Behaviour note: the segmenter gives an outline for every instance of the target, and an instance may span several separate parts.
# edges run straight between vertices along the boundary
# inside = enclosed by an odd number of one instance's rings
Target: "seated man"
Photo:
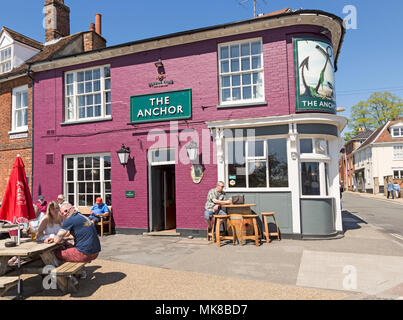
[[[74,238],[74,247],[68,244],[66,249],[60,249],[55,251],[55,255],[59,260],[69,262],[90,262],[98,257],[98,255],[101,250],[100,242],[94,225],[88,218],[76,211],[74,207],[68,203],[62,205],[61,210],[65,217],[65,221],[63,223],[61,228],[55,237],[46,239],[44,243],[64,243],[64,238],[68,235],[68,231]]]
[[[103,203],[103,201],[101,197],[97,197],[99,198],[96,198],[96,204],[92,207],[91,212],[91,216],[90,214],[89,218],[92,222],[94,225],[101,221],[101,217],[104,216],[108,216],[109,212],[109,209],[107,205]]]
[[[212,189],[208,192],[207,199],[205,206],[204,217],[210,231],[211,227],[211,219],[214,214],[224,215],[227,213],[220,209],[221,205],[229,204],[233,203],[231,199],[225,201],[225,192],[223,191],[224,187],[224,182],[219,181],[216,186],[217,187]]]

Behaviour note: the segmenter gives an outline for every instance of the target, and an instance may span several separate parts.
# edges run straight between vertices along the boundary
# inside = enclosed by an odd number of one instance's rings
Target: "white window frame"
[[[300,151],[301,157],[307,157],[312,158],[312,156],[317,157],[317,156],[324,157],[328,158],[329,152],[329,142],[328,138],[323,137],[319,136],[315,137],[312,137],[312,135],[308,136],[304,135],[300,135],[298,141],[298,147]],[[311,139],[312,141],[312,153],[302,153],[300,147],[301,140],[305,140],[306,139]],[[326,152],[324,153],[318,153],[316,147],[317,142],[321,140],[324,140],[326,143]]]
[[[105,85],[105,80],[109,78],[111,82],[111,65],[103,65],[81,69],[72,70],[72,71],[65,72],[64,83],[65,107],[64,105],[65,117],[65,123],[88,122],[96,121],[106,119],[112,119],[111,114],[109,115],[106,114],[106,94],[111,92],[111,88],[106,90]],[[99,93],[101,96],[101,116],[95,116],[91,117],[79,118],[79,114],[78,97]],[[90,93],[86,93],[78,94],[78,86],[77,75],[79,72],[83,72],[100,69],[100,91],[93,91]],[[73,73],[73,95],[68,95],[68,86],[67,77]],[[73,98],[73,119],[69,119],[69,98]],[[108,78],[105,77],[105,72],[104,68],[110,68],[110,77]],[[95,107],[93,112],[95,115]],[[111,101],[107,103],[111,104]]]
[[[247,137],[229,138],[224,139],[225,159],[224,163],[225,173],[225,188],[226,192],[244,192],[281,191],[291,191],[290,182],[290,178],[289,173],[290,167],[288,154],[289,152],[288,142],[289,135],[268,135],[266,136],[259,136],[254,139],[248,138]],[[288,183],[288,187],[270,187],[269,173],[269,169],[268,152],[267,140],[274,140],[277,139],[286,139],[287,155],[287,161]],[[228,185],[229,178],[228,169],[229,162],[228,164],[229,157],[228,152],[227,143],[234,141],[246,141],[245,150],[245,169],[247,174],[246,177],[246,187],[232,188]],[[249,169],[248,162],[255,160],[266,160],[266,188],[249,188],[248,169]],[[249,143],[254,141],[265,141],[264,146],[264,156],[260,157],[249,157]]]
[[[264,71],[263,48],[263,42],[261,37],[257,38],[252,38],[239,41],[235,41],[223,43],[218,44],[218,66],[219,102],[220,106],[240,105],[247,104],[265,103],[265,92]],[[239,58],[240,62],[239,66],[239,71],[235,72],[222,73],[221,66],[221,48],[228,46],[229,48],[229,68],[231,71],[231,64],[230,49],[231,45],[237,44],[241,47],[242,44],[256,42],[259,41],[261,45],[261,51],[260,55],[261,63],[261,67],[258,69],[252,69],[252,54],[250,51],[250,69],[246,71],[241,71],[242,65],[242,60],[241,51]],[[228,76],[241,75],[243,74],[251,74],[251,99],[242,99],[243,92],[242,91],[243,86],[242,83],[242,76],[240,80],[241,99],[235,100],[223,101],[222,96],[222,76]],[[253,99],[253,73],[257,73],[261,75],[262,97]],[[229,87],[232,96],[232,82]]]
[[[303,199],[322,198],[326,198],[330,197],[329,169],[331,161],[330,157],[327,159],[321,158],[312,158],[308,159],[303,157],[301,160],[299,171],[300,177],[300,198]],[[320,195],[302,195],[303,190],[302,171],[302,164],[307,162],[314,162],[319,164],[319,187]],[[328,166],[328,171],[326,176],[325,164],[329,165]]]
[[[155,149],[150,149],[148,153],[149,155],[149,164],[152,166],[156,166],[171,165],[175,165],[176,163],[176,158],[175,149],[173,148],[153,148]],[[164,161],[153,161],[153,153],[157,151],[167,151],[169,152],[173,150],[174,152],[175,159],[174,160]]]
[[[393,168],[392,171],[393,169],[392,177],[395,178],[394,172],[397,171],[398,173],[398,178],[396,179],[403,179],[403,168]]]
[[[12,89],[12,116],[11,131],[9,131],[9,134],[20,133],[27,132],[28,130],[28,116],[29,100],[28,85],[24,85],[24,86],[17,87]],[[21,107],[18,111],[26,110],[27,116],[27,124],[22,126],[17,127],[17,110],[16,106],[17,102],[17,94],[23,94],[25,91],[27,95],[27,105],[22,108]]]
[[[78,208],[79,207],[91,207],[89,206],[79,206],[79,190],[78,183],[86,183],[87,181],[78,181],[78,158],[84,157],[100,157],[100,195],[105,202],[105,182],[110,182],[113,180],[104,180],[104,157],[106,156],[111,157],[111,153],[91,153],[89,154],[63,155],[63,159],[63,193],[67,201],[70,194],[68,191],[68,183],[74,183],[74,191],[75,203],[71,204]],[[73,166],[73,181],[67,181],[67,159],[74,159]],[[91,206],[96,203],[94,198],[94,202]],[[112,163],[111,167],[106,169],[112,169]],[[112,189],[110,194],[112,195]],[[110,161],[112,162],[112,157]]]
[[[402,126],[398,125],[400,126],[391,127],[391,129],[392,137],[395,138],[403,137],[403,126]],[[399,134],[397,135],[396,136],[394,130],[397,129],[399,130]]]
[[[8,46],[0,49],[0,74],[6,73],[9,72],[13,69],[13,46],[11,45]],[[1,52],[8,50],[9,48],[10,50],[10,58],[5,60],[1,60]],[[3,65],[7,64],[5,63],[10,63],[10,67],[8,70],[4,71],[3,70]]]
[[[403,144],[399,144],[397,145],[393,145],[393,160],[403,160]],[[397,152],[396,149],[400,149],[400,152]]]

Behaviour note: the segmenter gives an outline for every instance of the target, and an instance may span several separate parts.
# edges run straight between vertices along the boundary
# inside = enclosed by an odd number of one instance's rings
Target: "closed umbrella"
[[[31,220],[36,218],[32,202],[32,199],[27,181],[23,162],[19,154],[14,163],[7,187],[5,192],[0,210],[0,219],[8,221],[12,223],[15,221],[21,222],[25,220]],[[20,257],[18,257],[19,282],[18,283],[18,296],[21,297],[20,268]],[[20,243],[20,228],[18,224],[18,246]]]

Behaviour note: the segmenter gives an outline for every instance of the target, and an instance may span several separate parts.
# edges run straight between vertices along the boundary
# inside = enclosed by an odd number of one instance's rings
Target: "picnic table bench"
[[[5,293],[11,288],[18,284],[18,277],[14,276],[16,277],[0,277],[0,296],[1,296]]]

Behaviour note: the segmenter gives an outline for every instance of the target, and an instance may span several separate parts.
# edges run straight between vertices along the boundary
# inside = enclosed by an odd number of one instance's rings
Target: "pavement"
[[[288,299],[295,300],[314,300],[403,299],[403,240],[396,239],[383,229],[368,223],[345,206],[343,213],[344,238],[334,240],[274,240],[268,244],[264,242],[257,248],[252,241],[243,246],[234,246],[229,241],[220,248],[204,239],[192,239],[177,237],[153,237],[141,235],[126,235],[120,234],[102,237],[102,251],[98,259],[87,265],[87,279],[80,281],[80,291],[76,294],[63,294],[56,290],[40,290],[42,278],[38,276],[25,276],[24,288],[27,299],[117,299],[121,300],[140,299],[172,299],[197,300],[201,299],[274,300]],[[13,289],[6,294],[5,299],[13,298],[17,292]]]

